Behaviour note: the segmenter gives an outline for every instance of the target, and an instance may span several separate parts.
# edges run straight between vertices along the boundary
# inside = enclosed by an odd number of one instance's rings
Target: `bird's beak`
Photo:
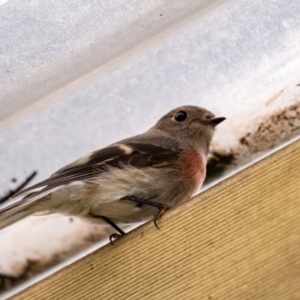
[[[224,117],[216,117],[209,120],[206,120],[208,126],[209,125],[213,127],[213,128],[222,122],[227,118]]]

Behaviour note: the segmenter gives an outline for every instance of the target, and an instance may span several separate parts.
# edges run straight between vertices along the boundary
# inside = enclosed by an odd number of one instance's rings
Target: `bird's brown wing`
[[[158,168],[167,166],[175,163],[181,151],[177,142],[173,141],[165,146],[160,146],[156,143],[152,145],[151,141],[141,143],[128,140],[124,141],[93,152],[70,164],[64,167],[45,180],[19,192],[15,196],[30,192],[35,189],[43,187],[43,191],[49,190],[75,181],[80,181],[90,179],[98,175],[103,172],[107,172],[111,168],[119,168],[121,169],[129,165],[137,168],[150,167]]]

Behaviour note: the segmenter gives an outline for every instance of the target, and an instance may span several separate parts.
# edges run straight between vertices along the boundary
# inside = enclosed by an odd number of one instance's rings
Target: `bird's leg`
[[[140,204],[144,204],[155,207],[159,210],[158,214],[155,216],[154,221],[155,226],[159,229],[158,225],[157,224],[157,220],[162,217],[165,212],[171,209],[171,207],[165,204],[155,202],[147,200],[148,199],[140,199],[134,196],[127,196],[120,199],[123,200],[127,200],[139,203]]]
[[[100,218],[102,219],[116,230],[120,233],[115,233],[111,234],[109,238],[111,243],[112,244],[113,244],[113,240],[115,240],[119,238],[120,236],[125,235],[125,232],[120,228],[112,221],[108,218],[103,216],[97,216],[90,213],[90,215],[94,218]]]

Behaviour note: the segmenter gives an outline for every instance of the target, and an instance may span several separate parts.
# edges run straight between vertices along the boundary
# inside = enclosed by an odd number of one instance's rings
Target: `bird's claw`
[[[167,205],[163,204],[162,203],[160,209],[159,207],[159,211],[158,213],[155,217],[154,220],[154,224],[157,229],[160,229],[158,225],[157,226],[157,222],[167,211],[171,209],[171,207]]]
[[[110,235],[109,239],[111,244],[113,245],[113,241],[114,241],[120,238],[122,235],[117,233],[114,233]]]

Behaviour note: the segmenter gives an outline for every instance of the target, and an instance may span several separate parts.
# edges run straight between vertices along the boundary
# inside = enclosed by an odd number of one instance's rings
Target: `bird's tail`
[[[40,200],[44,200],[44,198],[57,188],[50,188],[50,189],[46,187],[45,189],[27,194],[27,195],[20,200],[0,210],[0,230],[32,214],[35,214],[39,212],[45,214],[48,209],[48,207],[41,209],[41,206],[39,206]]]
[[[24,218],[29,215],[33,213],[32,212],[29,208],[30,202],[24,201],[20,201],[4,208],[0,210],[0,230],[14,223],[19,220]]]

